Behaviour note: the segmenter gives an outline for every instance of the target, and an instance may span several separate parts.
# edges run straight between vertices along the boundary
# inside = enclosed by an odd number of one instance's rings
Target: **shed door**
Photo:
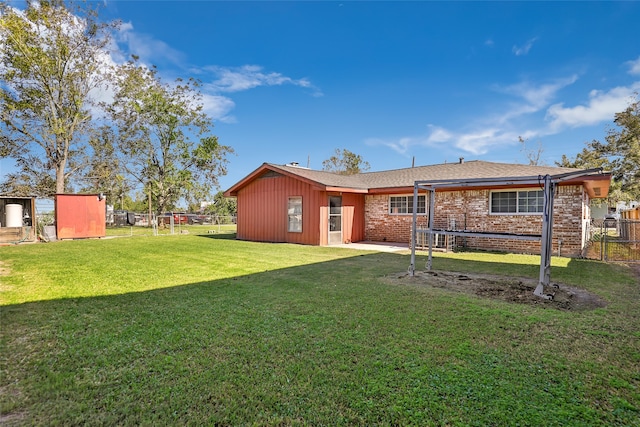
[[[329,245],[340,244],[342,243],[342,196],[329,196],[329,211],[328,224],[329,234],[328,243]]]

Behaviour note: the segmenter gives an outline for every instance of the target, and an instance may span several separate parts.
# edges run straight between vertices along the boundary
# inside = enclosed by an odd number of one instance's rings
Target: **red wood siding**
[[[364,195],[360,194],[343,193],[343,241],[357,242],[365,239],[364,208]]]
[[[328,245],[328,193],[294,178],[269,173],[254,180],[238,191],[237,196],[238,215],[237,226],[237,238],[243,240],[274,242],[283,242],[316,245]],[[364,195],[345,193],[343,197],[343,241],[357,242],[363,240],[365,235],[364,216]],[[303,222],[302,233],[288,231],[287,205],[289,197],[302,196]]]
[[[324,246],[328,245],[328,220],[329,216],[328,195],[326,192],[321,192],[324,196],[324,200],[320,204],[319,227],[320,232],[320,236],[319,245]]]
[[[326,193],[315,190],[308,184],[293,178],[278,175],[268,174],[267,176],[259,177],[238,191],[237,198],[238,213],[237,230],[237,238],[244,240],[275,242],[284,242],[316,245],[320,245],[320,207],[323,202],[326,206]],[[287,213],[288,197],[302,196],[302,210],[303,220],[302,233],[288,231],[288,218]]]
[[[55,211],[57,231],[57,239],[64,239],[103,237],[106,235],[106,208],[104,199],[98,201],[98,195],[75,195],[58,194],[55,201],[56,205]]]
[[[365,236],[364,213],[364,195],[351,193],[331,193],[322,193],[325,195],[320,208],[320,245],[328,245],[328,217],[329,213],[328,200],[329,196],[342,196],[342,243],[363,241]]]

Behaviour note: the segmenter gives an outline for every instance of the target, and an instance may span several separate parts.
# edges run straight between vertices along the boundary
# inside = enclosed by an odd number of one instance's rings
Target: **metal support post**
[[[543,221],[542,227],[541,250],[541,258],[539,278],[539,282],[534,292],[534,295],[551,300],[552,296],[544,293],[544,287],[550,285],[552,244],[553,216],[554,193],[556,184],[552,181],[551,176],[547,175],[543,177],[544,181]]]
[[[435,188],[430,188],[429,212],[428,223],[429,224],[428,229],[428,258],[426,268],[429,272],[432,268],[432,260],[433,238],[434,215],[435,209]]]
[[[411,247],[411,261],[409,269],[410,276],[415,276],[415,254],[417,242],[417,217],[418,195],[418,184],[414,182],[413,203],[413,216],[412,220],[411,241],[410,245]]]

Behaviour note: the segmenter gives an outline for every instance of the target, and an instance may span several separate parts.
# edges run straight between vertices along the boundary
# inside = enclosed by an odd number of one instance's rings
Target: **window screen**
[[[509,191],[491,192],[491,213],[540,213],[543,211],[544,197],[542,190],[535,190],[531,191]]]
[[[389,214],[413,214],[413,196],[390,196],[389,205]],[[426,198],[423,194],[418,196],[417,213],[420,214],[426,214]]]
[[[288,232],[302,232],[302,197],[290,197],[288,200]]]

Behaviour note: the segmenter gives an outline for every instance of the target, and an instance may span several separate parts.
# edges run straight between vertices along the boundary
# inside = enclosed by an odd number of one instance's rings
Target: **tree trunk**
[[[56,194],[63,194],[65,191],[65,172],[66,160],[62,160],[59,164],[56,165]]]

